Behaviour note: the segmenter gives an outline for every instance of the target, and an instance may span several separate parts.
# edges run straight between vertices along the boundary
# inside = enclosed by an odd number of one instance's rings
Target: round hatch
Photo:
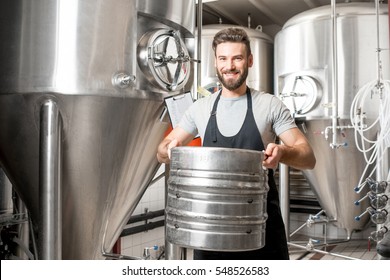
[[[185,86],[190,74],[190,57],[186,46],[181,38],[180,32],[176,30],[160,29],[147,33],[142,37],[138,46],[138,64],[150,82],[166,90],[175,91],[180,89]]]
[[[285,104],[294,115],[298,114],[299,115],[305,114],[312,110],[317,104],[317,100],[321,99],[322,93],[321,86],[318,81],[313,78],[309,76],[299,75],[293,75],[286,78],[285,87],[284,85],[282,93],[280,93],[280,97]]]

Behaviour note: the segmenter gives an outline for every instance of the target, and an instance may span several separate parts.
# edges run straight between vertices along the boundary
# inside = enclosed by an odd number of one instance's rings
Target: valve
[[[385,181],[383,181],[379,182],[374,180],[370,178],[367,178],[366,181],[371,191],[376,194],[380,194],[385,193],[386,189],[388,185],[389,184]]]
[[[120,73],[115,73],[112,77],[112,84],[117,87],[123,89],[127,88],[135,82],[136,78],[134,75],[132,75],[122,72],[118,72]]]
[[[386,233],[388,232],[388,228],[385,226],[384,226],[379,229],[381,230],[371,232],[369,238],[369,239],[374,241],[377,242],[381,241]]]
[[[381,182],[376,181],[369,177],[362,183],[354,188],[354,191],[358,193],[359,192],[367,185],[368,185],[371,191],[376,194],[380,194],[385,193],[387,187],[389,183],[385,181],[379,181]]]
[[[371,211],[370,216],[371,214],[371,221],[376,224],[382,224],[386,222],[388,213],[385,209],[380,209],[382,210],[375,210]]]
[[[319,215],[318,214],[316,215],[309,215],[309,217],[306,222],[307,227],[310,228],[315,224],[315,220],[318,220],[319,219]]]
[[[306,250],[311,251],[315,248],[315,244],[319,244],[321,242],[318,240],[310,238],[308,243],[306,245]]]
[[[387,204],[388,200],[388,196],[386,195],[379,195],[374,193],[370,191],[365,196],[360,199],[355,201],[354,204],[358,206],[361,202],[367,198],[369,198],[371,206],[376,209],[380,209],[384,208]]]
[[[377,210],[371,207],[368,207],[363,213],[358,216],[354,217],[356,221],[360,221],[363,216],[368,213],[372,217],[370,217],[372,222],[376,224],[382,224],[386,222],[387,218],[388,212],[384,209]]]
[[[151,258],[150,250],[156,251],[158,250],[158,246],[156,245],[155,245],[151,247],[145,247],[143,253],[143,259],[146,260],[150,260]]]
[[[381,209],[386,207],[388,200],[388,196],[386,195],[375,195],[370,192],[368,195],[370,200],[370,204],[373,208],[377,209]]]

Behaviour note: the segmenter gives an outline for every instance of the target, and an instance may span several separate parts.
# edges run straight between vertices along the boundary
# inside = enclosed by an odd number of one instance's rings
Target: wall
[[[152,259],[158,257],[165,242],[164,233],[164,227],[160,227],[155,229],[127,236],[121,238],[121,253],[126,256],[143,257],[143,252],[145,247],[152,247],[155,245],[160,246],[158,251],[150,250]],[[155,211],[164,209],[165,205],[165,187],[164,178],[158,180],[153,184],[148,187],[139,203],[133,213],[133,215],[138,215],[144,213],[146,208],[149,211]],[[166,166],[162,165],[156,175],[155,178],[164,172]],[[131,225],[131,227],[144,224],[144,222],[139,222]],[[150,220],[150,222],[158,220],[161,220],[161,217]]]

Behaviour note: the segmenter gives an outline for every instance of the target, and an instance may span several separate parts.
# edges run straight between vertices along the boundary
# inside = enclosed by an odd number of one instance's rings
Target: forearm
[[[281,150],[281,156],[279,162],[300,170],[309,169],[313,169],[316,163],[316,159],[313,151],[310,146],[305,143],[295,145],[291,147],[284,145],[278,145]]]

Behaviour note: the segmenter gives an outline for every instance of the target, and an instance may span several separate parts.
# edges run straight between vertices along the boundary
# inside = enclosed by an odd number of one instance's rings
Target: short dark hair
[[[215,55],[216,53],[216,49],[219,44],[227,42],[236,42],[245,44],[247,51],[247,53],[248,57],[251,53],[250,42],[250,40],[247,34],[244,29],[240,28],[232,27],[231,28],[227,28],[220,31],[215,35],[212,43],[212,47]]]

